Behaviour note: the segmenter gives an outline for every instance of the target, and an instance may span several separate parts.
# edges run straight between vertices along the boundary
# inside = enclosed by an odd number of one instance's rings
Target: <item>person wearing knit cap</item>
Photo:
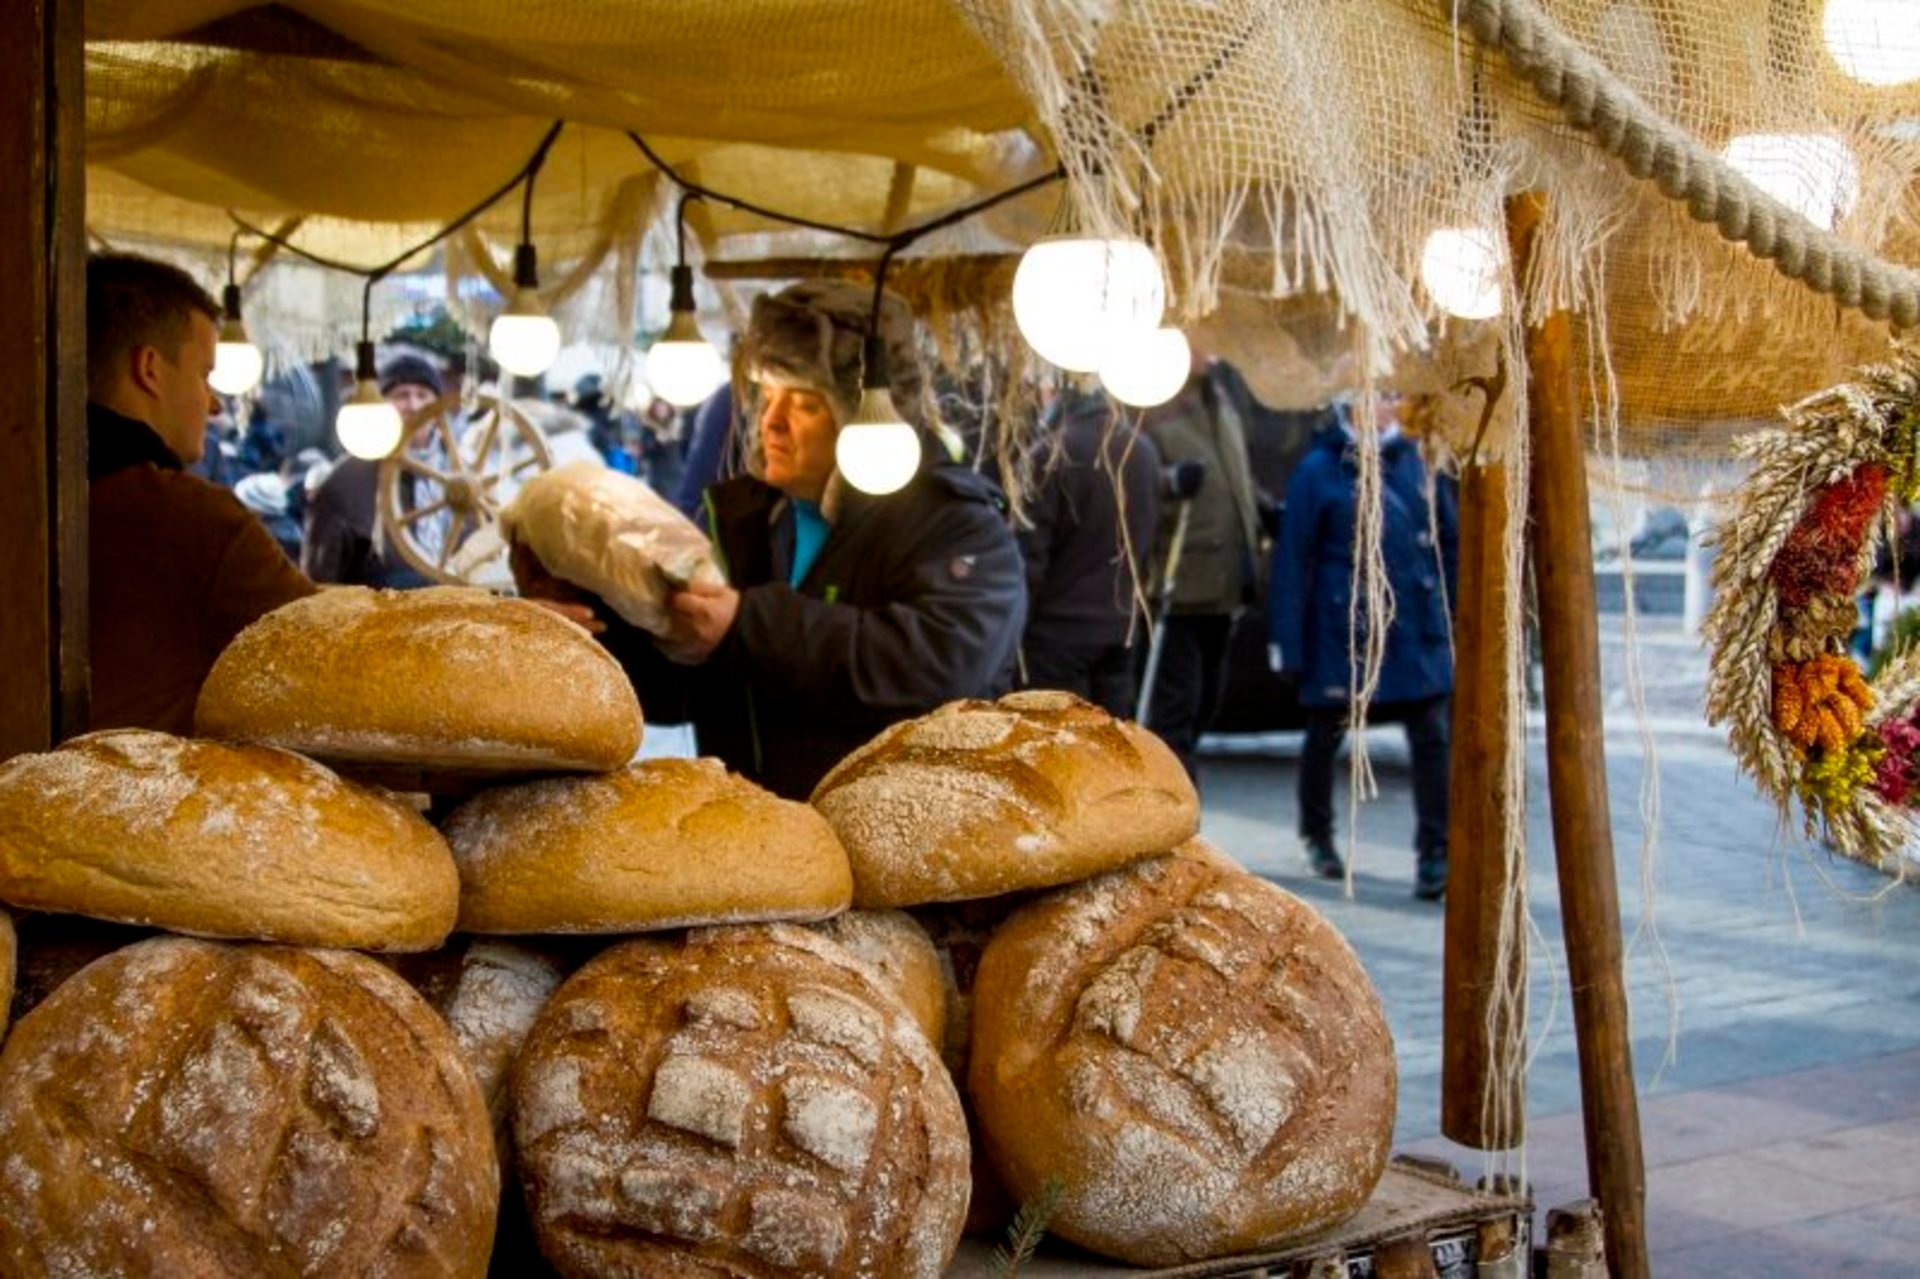
[[[922,436],[922,465],[905,488],[879,497],[853,489],[836,470],[835,439],[860,402],[873,291],[847,281],[809,281],[757,300],[739,350],[734,389],[746,474],[714,484],[706,494],[708,524],[728,585],[692,585],[671,596],[672,630],[661,638],[630,630],[594,600],[578,606],[581,620],[604,624],[603,639],[633,677],[652,722],[693,721],[701,750],[785,797],[804,800],[831,766],[886,726],[958,698],[994,696],[1008,688],[1026,609],[1024,570],[998,488],[973,470],[952,462],[937,432],[909,310],[899,298],[885,294],[878,314],[894,404]],[[523,555],[515,567],[528,594],[567,594],[547,588]]]
[[[379,461],[347,456],[335,465],[310,502],[303,551],[303,568],[314,581],[409,589],[432,584],[377,538]],[[380,368],[378,384],[382,396],[404,416],[425,408],[443,395],[443,383],[439,370],[424,356],[409,353],[395,356]],[[433,499],[429,493],[414,494],[423,503]]]

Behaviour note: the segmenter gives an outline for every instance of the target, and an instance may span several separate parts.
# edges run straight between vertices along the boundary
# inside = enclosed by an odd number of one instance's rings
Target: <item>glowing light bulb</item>
[[[377,383],[363,379],[358,383],[354,397],[340,409],[336,419],[336,433],[342,447],[353,456],[371,460],[384,459],[400,445],[404,427],[400,413],[380,395]]]
[[[665,334],[647,350],[645,365],[646,377],[654,392],[675,406],[685,408],[700,404],[713,393],[727,376],[726,365],[719,353],[700,333],[693,315],[689,312],[674,311]]]
[[[1893,86],[1920,79],[1920,7],[1911,0],[1827,0],[1823,16],[1823,34],[1826,48],[1844,73],[1854,79],[1877,87]]]
[[[867,494],[884,495],[901,489],[916,475],[922,461],[922,447],[918,432],[902,418],[886,387],[867,387],[852,419],[840,429],[836,442],[836,463],[840,472],[853,487]]]
[[[1138,240],[1074,237],[1043,238],[1024,253],[1015,274],[1012,298],[1016,321],[1024,338],[1045,359],[1067,370],[1089,372],[1098,368],[1111,345],[1120,337],[1157,328],[1165,309],[1165,283],[1157,257],[1149,246]]]
[[[494,320],[489,332],[489,351],[495,361],[504,369],[517,376],[534,377],[544,373],[554,362],[560,349],[561,337],[558,325],[545,312],[536,289],[522,287],[515,290],[505,311]]]
[[[226,396],[242,396],[253,390],[260,383],[264,370],[264,357],[259,348],[246,339],[244,330],[239,331],[238,340],[230,340],[223,324],[220,340],[216,344],[215,365],[207,380],[215,391]]]
[[[1823,229],[1831,230],[1852,208],[1858,196],[1859,182],[1858,168],[1850,148],[1838,137],[1822,134],[1746,134],[1735,137],[1722,152],[1726,160],[1754,184]]]
[[[1192,359],[1189,341],[1181,330],[1169,326],[1129,335],[1117,339],[1100,365],[1099,374],[1103,385],[1118,401],[1136,407],[1150,407],[1164,403],[1179,392],[1190,376]]]
[[[1501,275],[1506,260],[1501,236],[1486,228],[1470,228],[1445,228],[1432,232],[1423,249],[1420,269],[1422,281],[1434,301],[1450,314],[1465,319],[1490,319],[1503,310]]]

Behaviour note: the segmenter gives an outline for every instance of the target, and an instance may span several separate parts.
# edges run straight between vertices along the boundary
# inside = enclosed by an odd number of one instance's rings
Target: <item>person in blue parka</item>
[[[1364,603],[1355,615],[1358,446],[1349,405],[1341,407],[1336,425],[1321,431],[1291,477],[1271,564],[1269,605],[1277,668],[1294,683],[1308,723],[1299,784],[1300,833],[1313,871],[1327,877],[1341,877],[1346,870],[1334,844],[1332,792],[1336,757],[1348,728],[1358,679],[1354,655],[1364,655],[1368,623]],[[1400,430],[1398,397],[1377,396],[1382,484],[1382,552],[1393,605],[1378,686],[1367,712],[1371,721],[1403,723],[1412,757],[1418,861],[1415,894],[1429,900],[1443,896],[1447,877],[1449,726],[1452,662],[1449,610],[1457,568],[1457,501],[1451,480],[1432,483],[1417,444]]]

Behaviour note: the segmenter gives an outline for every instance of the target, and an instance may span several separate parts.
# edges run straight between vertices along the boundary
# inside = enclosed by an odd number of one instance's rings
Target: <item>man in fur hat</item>
[[[315,581],[410,590],[432,584],[375,534],[379,518],[379,461],[347,456],[334,466],[314,496],[309,509],[302,566]],[[396,356],[381,367],[378,385],[382,396],[404,416],[428,406],[441,397],[444,388],[438,369],[425,357],[409,353]]]
[[[594,608],[606,641],[632,675],[652,721],[693,721],[701,750],[785,797],[804,800],[831,766],[886,726],[957,698],[993,696],[1007,688],[1027,605],[1022,561],[995,485],[967,467],[952,464],[931,432],[925,381],[906,304],[887,294],[879,315],[894,403],[922,436],[922,467],[906,487],[882,497],[858,492],[837,472],[835,440],[860,401],[872,291],[843,281],[813,281],[757,300],[742,346],[734,401],[742,406],[747,474],[716,484],[705,495],[708,524],[728,585],[693,585],[673,595],[671,632],[661,638],[628,629],[606,609]],[[565,595],[533,565],[515,564],[528,594]]]

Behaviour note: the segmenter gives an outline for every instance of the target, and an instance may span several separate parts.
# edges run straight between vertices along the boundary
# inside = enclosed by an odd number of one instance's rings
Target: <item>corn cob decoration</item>
[[[1874,704],[1873,693],[1851,658],[1823,653],[1805,662],[1777,662],[1773,668],[1773,720],[1776,727],[1803,753],[1817,748],[1826,753],[1842,752],[1863,731],[1865,714]]]

